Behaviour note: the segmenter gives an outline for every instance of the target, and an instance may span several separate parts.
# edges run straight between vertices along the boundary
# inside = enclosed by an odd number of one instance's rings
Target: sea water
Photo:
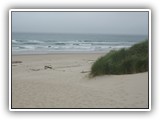
[[[127,48],[132,46],[133,45],[146,39],[147,39],[147,35],[118,35],[98,34],[66,34],[48,33],[12,33],[11,37],[12,39],[12,53],[15,54],[24,54],[41,53],[45,53],[64,52],[104,52],[113,49]]]

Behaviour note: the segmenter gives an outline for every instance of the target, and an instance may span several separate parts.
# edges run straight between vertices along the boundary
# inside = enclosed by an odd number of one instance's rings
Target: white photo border
[[[150,111],[151,109],[151,10],[149,9],[10,9],[9,12],[9,110],[12,111]],[[149,43],[148,41],[149,47],[149,59],[148,84],[148,108],[12,108],[12,62],[11,64],[12,58],[12,22],[12,12],[74,12],[72,11],[77,12],[148,12],[148,35]]]

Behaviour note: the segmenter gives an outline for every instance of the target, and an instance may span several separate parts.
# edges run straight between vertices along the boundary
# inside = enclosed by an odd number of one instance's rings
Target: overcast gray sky
[[[89,33],[120,34],[140,34],[147,35],[148,33],[148,12],[12,12],[12,32],[37,32],[44,33],[42,32],[49,33]]]

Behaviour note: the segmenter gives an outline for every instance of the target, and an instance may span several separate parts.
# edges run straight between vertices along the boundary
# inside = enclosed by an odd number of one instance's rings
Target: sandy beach
[[[34,55],[13,55],[12,58],[12,108],[148,108],[148,72],[135,74],[119,75],[107,75],[99,76],[91,78],[89,76],[91,66],[96,59],[105,53],[52,53],[54,54]]]

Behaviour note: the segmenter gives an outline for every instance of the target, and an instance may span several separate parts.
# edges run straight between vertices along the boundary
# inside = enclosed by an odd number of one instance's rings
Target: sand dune
[[[35,55],[21,55],[13,56],[12,59],[12,107],[15,108],[148,108],[148,72],[136,74],[126,75],[107,75],[90,78],[88,76],[91,66],[96,59],[105,53],[69,53],[65,54],[61,53],[61,54]]]

